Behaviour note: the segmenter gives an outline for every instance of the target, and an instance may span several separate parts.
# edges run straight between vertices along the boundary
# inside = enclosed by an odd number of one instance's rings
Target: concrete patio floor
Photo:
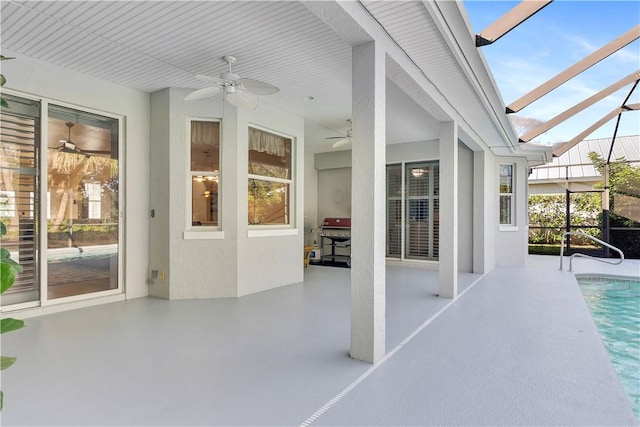
[[[487,275],[459,274],[461,296],[454,301],[436,297],[438,271],[389,263],[387,270],[387,358],[373,366],[349,358],[349,269],[312,266],[305,271],[305,282],[237,299],[177,301],[144,298],[27,319],[27,329],[2,336],[2,354],[19,357],[15,365],[1,374],[6,406],[1,414],[2,425],[337,425],[638,425],[597,331],[573,274],[558,271],[558,257],[530,257],[529,266],[497,267]],[[579,258],[573,262],[575,272],[604,272],[640,276],[640,263],[631,260],[617,267]]]

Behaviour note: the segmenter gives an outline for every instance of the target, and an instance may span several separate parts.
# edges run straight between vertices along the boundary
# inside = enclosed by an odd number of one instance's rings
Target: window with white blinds
[[[7,99],[11,108],[3,108],[1,117],[0,166],[2,170],[0,177],[0,202],[1,220],[7,228],[7,234],[3,239],[2,246],[10,252],[13,259],[23,265],[23,272],[18,274],[13,286],[3,296],[3,305],[25,301],[13,299],[11,294],[23,293],[29,295],[26,300],[36,300],[39,294],[39,283],[37,279],[37,257],[38,241],[34,237],[35,221],[37,217],[38,204],[34,202],[34,195],[38,193],[38,177],[39,149],[38,142],[40,137],[39,120],[40,103],[3,94],[3,98]]]
[[[438,260],[439,238],[439,169],[438,162],[420,162],[392,165],[387,166],[387,256],[391,257],[411,259]]]
[[[386,253],[387,257],[400,258],[402,254],[402,199],[403,195],[402,174],[402,165],[388,165],[387,170],[386,190],[387,196],[387,230]]]

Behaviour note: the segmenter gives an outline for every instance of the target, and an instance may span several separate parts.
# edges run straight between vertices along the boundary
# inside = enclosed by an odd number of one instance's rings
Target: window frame
[[[187,240],[194,239],[210,239],[225,238],[222,229],[222,150],[223,152],[222,129],[223,124],[221,118],[212,118],[188,117],[186,121],[186,193],[185,208],[186,214],[185,219],[186,223],[183,238]],[[219,142],[218,147],[219,162],[217,171],[192,171],[191,166],[192,146],[191,137],[192,122],[211,122],[218,123]],[[216,208],[217,212],[217,225],[193,225],[193,180],[199,177],[205,178],[210,177],[217,179],[218,188],[217,195],[218,199]]]
[[[85,188],[84,191],[86,195],[87,209],[87,219],[101,219],[102,199],[102,193],[100,183],[90,182],[85,182],[84,184]],[[93,215],[97,210],[98,215],[97,217]],[[95,197],[97,192],[97,199]]]
[[[296,160],[296,138],[292,135],[271,129],[251,123],[247,128],[247,152],[247,160],[246,164],[247,170],[247,196],[246,200],[247,210],[247,223],[250,237],[260,237],[273,235],[274,232],[278,235],[285,234],[296,234],[295,214],[296,210],[295,188],[297,167]],[[290,140],[291,144],[290,157],[290,178],[286,179],[254,174],[249,173],[248,167],[249,163],[249,134],[251,129],[253,129],[272,134]],[[253,224],[249,223],[249,212],[248,208],[249,200],[249,194],[248,192],[249,184],[252,179],[283,184],[288,184],[288,191],[287,198],[288,212],[287,210],[288,223],[282,224]]]
[[[499,200],[498,207],[499,223],[500,227],[503,231],[507,229],[512,229],[516,227],[515,214],[515,189],[516,179],[515,175],[516,171],[516,163],[500,163],[499,168],[499,180],[498,184],[499,190]],[[503,175],[502,171],[505,166],[510,168],[510,191],[503,191],[502,184],[502,178],[509,175]],[[509,198],[508,208],[509,210],[509,222],[502,222],[502,197]]]

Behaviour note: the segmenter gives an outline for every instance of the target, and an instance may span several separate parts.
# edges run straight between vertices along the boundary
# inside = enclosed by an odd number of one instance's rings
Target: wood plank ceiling
[[[300,115],[322,127],[335,131],[334,137],[348,130],[351,105],[351,48],[302,3],[287,1],[25,1],[2,0],[1,35],[4,49],[129,87],[151,92],[168,87],[201,88],[207,86],[194,78],[196,74],[217,75],[225,70],[224,54],[238,57],[233,70],[239,75],[265,81],[279,87],[281,91],[264,101]],[[469,103],[468,94],[474,92],[469,85],[460,84],[465,78],[421,2],[367,2],[361,2],[372,16],[385,26],[389,34],[438,87],[458,88],[445,94],[470,109],[482,108],[479,99]],[[404,106],[390,109],[389,121],[408,125],[392,127],[386,138],[401,141],[434,138],[433,123],[404,93],[394,92],[388,99]],[[392,117],[395,111],[402,111],[403,117]],[[312,103],[304,100],[308,95],[316,98]],[[393,84],[389,90],[400,91]]]

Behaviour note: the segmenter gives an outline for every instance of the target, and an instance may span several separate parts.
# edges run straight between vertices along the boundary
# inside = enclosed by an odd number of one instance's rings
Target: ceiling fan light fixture
[[[335,142],[332,146],[332,148],[339,148],[343,146],[348,145],[351,141],[351,140],[347,138],[348,139],[342,139]]]
[[[240,78],[238,74],[230,72],[224,72],[220,74],[220,79],[225,80],[230,82],[234,82],[238,80]]]
[[[216,94],[220,91],[224,92],[225,99],[231,104],[237,107],[252,109],[257,108],[258,102],[258,96],[270,95],[279,92],[279,88],[268,83],[249,78],[242,78],[237,74],[232,72],[231,67],[236,61],[236,58],[232,56],[224,56],[223,59],[228,65],[228,70],[220,74],[220,77],[211,77],[203,75],[196,75],[195,77],[200,80],[204,81],[214,85],[203,89],[199,89],[191,93],[184,98],[188,101],[209,97]]]

